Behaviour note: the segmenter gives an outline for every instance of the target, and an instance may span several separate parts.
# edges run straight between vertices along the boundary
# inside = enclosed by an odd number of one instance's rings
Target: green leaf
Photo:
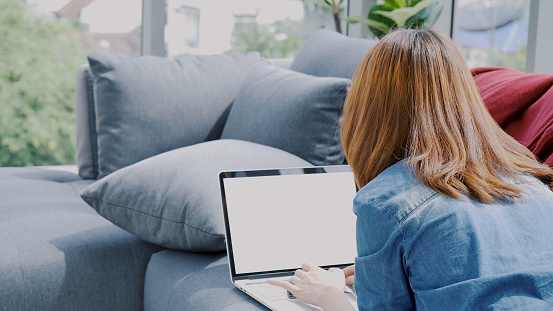
[[[367,21],[369,20],[360,16],[348,16],[350,17],[346,17],[345,20],[347,23],[354,24],[361,22],[362,23],[366,23],[362,20],[367,20]]]
[[[406,23],[406,27],[417,27],[423,29],[427,29],[431,28],[439,17],[443,9],[443,2],[439,1],[434,3],[418,13],[414,16],[409,19]]]
[[[406,0],[385,0],[385,4],[386,4],[394,8],[401,8],[406,6]]]
[[[383,33],[387,33],[390,32],[391,28],[387,25],[383,23],[372,20],[368,20],[366,24],[371,27],[380,31]]]
[[[330,12],[332,12],[332,6],[328,0],[313,0],[313,2],[322,7],[325,11]]]
[[[387,25],[387,30],[395,26],[395,22],[388,18],[374,13],[374,11],[392,11],[397,8],[387,3],[382,4],[376,4],[372,6],[370,11],[368,15],[368,19]],[[378,39],[388,33],[388,31],[381,31],[382,27],[376,28],[369,26],[368,26],[370,30]]]
[[[382,11],[379,10],[372,13],[383,16],[388,18],[394,21],[398,27],[405,27],[407,20],[414,16],[418,13],[438,0],[423,0],[418,3],[412,7],[405,7],[396,9],[390,12]]]
[[[346,19],[347,22],[352,24],[359,23],[363,23],[384,33],[388,33],[390,30],[389,26],[387,24],[365,18],[358,16],[351,16]]]

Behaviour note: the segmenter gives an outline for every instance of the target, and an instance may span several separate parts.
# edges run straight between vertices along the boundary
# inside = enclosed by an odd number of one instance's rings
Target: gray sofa
[[[255,53],[186,57],[176,60],[151,57],[132,58],[120,55],[90,54],[89,65],[80,68],[77,75],[77,144],[76,157],[78,173],[36,167],[0,168],[0,310],[262,310],[261,306],[234,288],[230,282],[226,258],[217,174],[223,170],[342,164],[344,160],[338,133],[339,118],[350,78],[361,59],[374,44],[374,40],[350,38],[322,29],[311,36],[294,60],[265,60]]]

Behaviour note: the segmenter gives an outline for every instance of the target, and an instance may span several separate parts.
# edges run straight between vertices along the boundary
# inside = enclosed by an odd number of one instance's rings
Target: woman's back
[[[354,205],[357,216],[357,234],[358,256],[355,261],[355,286],[360,310],[478,310],[483,309],[516,310],[553,310],[553,193],[553,169],[538,162],[531,152],[503,131],[490,115],[483,102],[471,73],[452,39],[432,30],[397,29],[382,38],[367,54],[356,70],[345,104],[340,134],[346,158],[353,171],[359,188]],[[319,305],[332,303],[328,293],[344,302],[343,288],[332,282],[333,271],[323,272],[308,266],[291,279],[292,284],[279,284]],[[342,311],[346,304],[334,309]]]
[[[359,257],[356,261],[356,287],[359,292],[359,309],[404,309],[415,308],[425,310],[478,310],[482,309],[521,310],[553,310],[553,193],[541,181],[529,176],[522,177],[530,182],[515,182],[526,194],[515,201],[497,201],[491,205],[472,199],[457,199],[440,194],[421,183],[407,161],[401,161],[381,173],[358,193],[355,204],[355,210],[358,217],[357,234]],[[514,184],[514,179],[505,179]]]

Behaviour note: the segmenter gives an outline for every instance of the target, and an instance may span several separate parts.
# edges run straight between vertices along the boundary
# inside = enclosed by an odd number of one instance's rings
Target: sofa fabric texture
[[[157,154],[181,147],[203,142],[219,117],[236,96],[244,78],[253,64],[262,60],[257,52],[202,56],[188,56],[174,60],[155,56],[131,57],[115,54],[106,54],[93,52],[88,57],[91,71],[94,79],[94,93],[96,124],[89,124],[91,132],[97,131],[98,178],[104,177],[116,170]]]
[[[291,153],[315,165],[336,165],[345,162],[339,132],[341,114],[347,91],[352,80],[343,78],[327,77],[318,77],[304,74],[263,63],[259,63],[254,65],[245,79],[230,112],[222,133],[221,138],[226,139],[236,139],[248,141],[274,147]]]
[[[95,107],[94,103],[93,80],[92,74],[88,65],[84,65],[78,68],[75,94],[76,98],[75,110],[76,124],[76,163],[79,170],[79,175],[84,179],[95,179],[98,175],[98,154]]]
[[[303,108],[298,101],[280,102],[295,91],[287,79],[298,79],[299,73],[322,77],[351,78],[358,64],[376,40],[349,38],[328,30],[319,30],[311,35],[292,62],[293,74],[268,67],[255,69],[260,78],[272,71],[284,80],[274,79],[267,83],[253,79],[243,84],[254,64],[265,61],[257,54],[186,57],[178,60],[150,57],[132,58],[120,55],[90,54],[90,64],[79,69],[76,88],[77,160],[80,177],[87,179],[103,178],[88,188],[95,180],[83,180],[74,174],[37,168],[0,168],[0,310],[259,310],[264,308],[231,285],[225,253],[219,251],[199,253],[168,250],[146,241],[183,249],[223,249],[221,203],[216,171],[245,168],[268,166],[307,166],[307,161],[282,150],[268,153],[271,147],[262,147],[251,142],[218,141],[233,110],[234,115],[228,124],[227,135],[239,135],[241,125],[270,143],[290,140],[293,146],[301,145],[301,138],[279,137],[287,128],[264,128],[269,125],[286,127],[293,118],[279,112],[280,104],[301,113]],[[501,126],[549,165],[553,165],[551,132],[552,75],[527,74],[498,68],[482,68],[473,70],[485,103]],[[80,198],[80,193],[87,194],[94,200],[112,198],[121,206],[97,204],[99,210],[106,214],[104,218]],[[242,92],[258,96],[258,100],[242,96],[236,110],[229,104]],[[317,99],[320,93],[299,94],[305,100]],[[194,229],[187,228],[180,216],[194,223]],[[302,77],[302,83],[312,83],[317,79]],[[322,83],[322,92],[335,97]],[[336,153],[320,149],[335,160]],[[323,135],[330,137],[330,127],[325,127]],[[305,120],[324,120],[320,115]],[[264,108],[271,117],[259,115]],[[270,61],[288,66],[288,61]],[[251,88],[250,84],[268,88]]]
[[[377,40],[347,37],[334,31],[324,29],[312,33],[300,50],[294,59],[290,67],[291,70],[321,77],[339,77],[351,79],[358,65],[367,53],[377,42]]]
[[[203,310],[248,311],[267,310],[264,306],[257,302],[234,286],[231,281],[226,253],[195,253],[166,250],[153,255],[147,269],[144,293],[144,311],[184,310],[189,311]]]
[[[493,117],[506,132],[526,147],[543,162],[548,165],[553,167],[553,74],[525,73],[510,69],[495,67],[474,68],[475,81],[480,91],[483,100]]]
[[[141,310],[143,302],[143,283],[147,264],[152,253],[162,249],[128,233],[101,217],[80,198],[78,193],[91,183],[72,173],[38,168],[4,168],[0,169],[0,310]]]
[[[223,216],[218,176],[220,171],[231,170],[260,169],[288,167],[305,167],[311,164],[287,152],[270,147],[245,141],[231,140],[216,140],[178,149],[155,156],[119,170],[89,186],[81,192],[81,197],[103,216],[118,226],[145,240],[168,248],[192,251],[213,251],[225,249]]]

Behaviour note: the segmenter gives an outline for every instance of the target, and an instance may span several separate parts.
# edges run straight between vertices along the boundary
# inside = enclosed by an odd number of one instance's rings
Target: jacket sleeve
[[[408,280],[408,272],[404,265],[403,235],[399,223],[389,211],[376,200],[368,198],[361,198],[357,197],[354,204],[354,210],[357,216],[357,242],[358,256],[355,261],[355,284],[359,310],[415,310],[415,304]]]

